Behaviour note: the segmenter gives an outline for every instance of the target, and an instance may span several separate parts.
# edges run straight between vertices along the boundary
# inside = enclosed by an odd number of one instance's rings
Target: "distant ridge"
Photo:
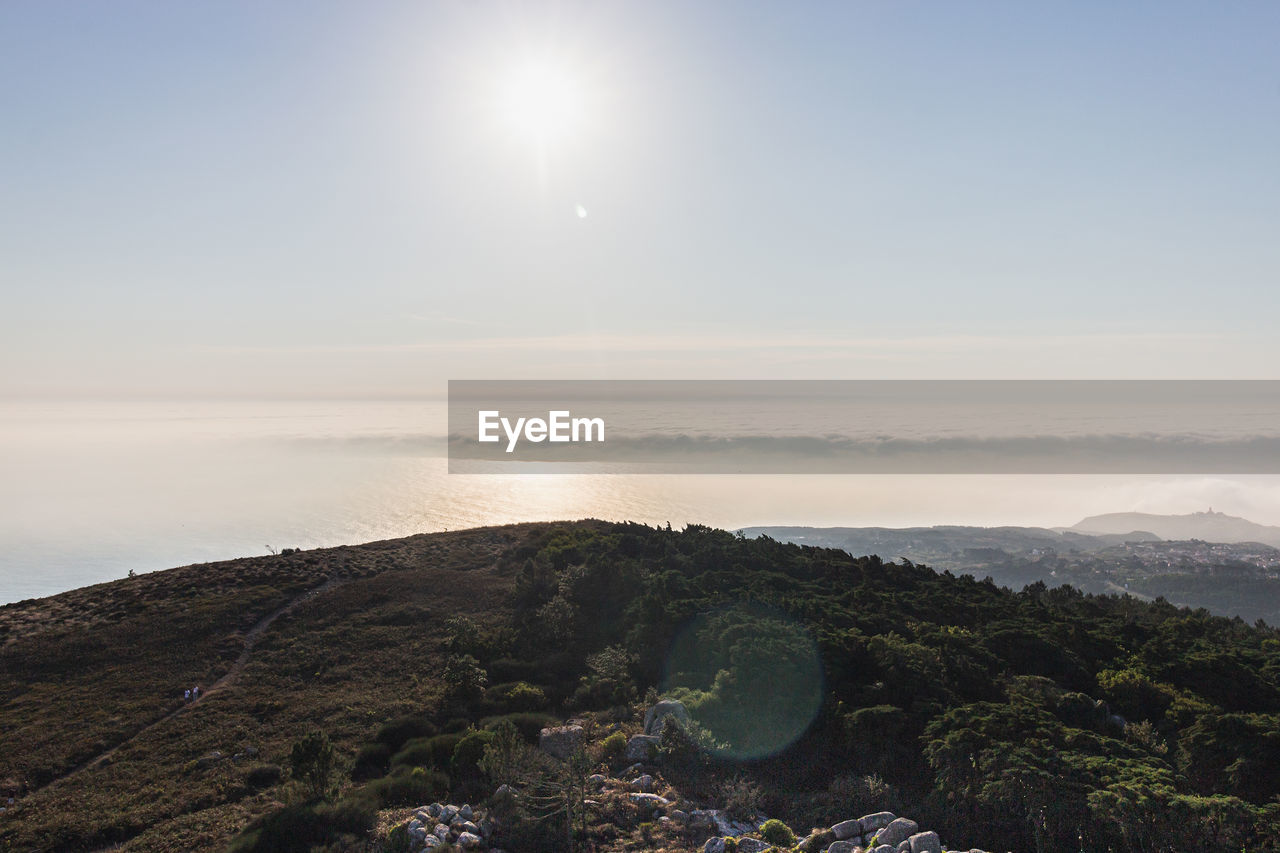
[[[1242,542],[1257,542],[1280,548],[1280,527],[1263,525],[1241,518],[1210,510],[1181,515],[1162,515],[1143,513],[1111,513],[1088,517],[1071,527],[1062,530],[1089,535],[1121,535],[1137,531],[1145,531],[1165,539],[1176,540],[1198,539],[1209,542],[1235,543]]]

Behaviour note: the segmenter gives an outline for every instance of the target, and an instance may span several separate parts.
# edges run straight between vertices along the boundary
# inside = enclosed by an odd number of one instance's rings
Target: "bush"
[[[618,731],[611,734],[604,739],[601,744],[602,754],[605,761],[612,763],[618,761],[624,755],[628,741],[626,736],[622,731]]]
[[[333,804],[304,803],[285,807],[254,822],[230,846],[231,853],[308,853],[313,847],[350,842],[372,829],[377,805],[367,798],[356,797],[345,799]]]
[[[326,734],[318,730],[310,733],[293,745],[290,761],[292,777],[302,782],[309,794],[315,798],[323,798],[331,792],[336,770],[336,753]]]
[[[463,738],[463,734],[443,734],[432,737],[415,739],[406,743],[403,748],[390,758],[390,765],[393,769],[397,767],[431,767],[443,770],[448,770],[456,746]]]
[[[437,732],[436,727],[424,717],[419,715],[406,715],[387,722],[380,727],[375,737],[375,742],[387,745],[390,754],[398,751],[410,740],[434,736]]]
[[[351,773],[352,780],[357,782],[370,780],[385,775],[389,768],[392,754],[391,748],[385,743],[379,742],[365,745],[358,751]]]
[[[451,758],[450,769],[453,779],[457,782],[462,782],[474,779],[480,775],[479,762],[484,755],[485,747],[495,739],[493,731],[473,730],[464,736],[457,744]]]
[[[824,851],[833,843],[837,840],[833,831],[829,828],[815,828],[810,831],[808,838],[808,843],[802,846],[801,849],[807,851]],[[871,849],[870,844],[866,849]]]
[[[738,776],[721,784],[721,795],[725,810],[737,817],[744,819],[750,819],[758,813],[763,795],[762,788],[743,776]]]
[[[280,766],[272,764],[265,764],[256,766],[250,770],[246,776],[246,784],[253,789],[259,790],[271,787],[279,783],[283,777],[283,771]]]
[[[498,710],[509,712],[522,712],[537,711],[547,706],[547,698],[545,692],[539,687],[524,681],[516,681],[491,687],[486,692],[486,698],[492,701]]]
[[[394,827],[388,835],[388,838],[384,848],[385,853],[409,853],[412,849],[412,842],[408,833],[408,822]]]
[[[789,848],[797,842],[794,832],[784,823],[777,819],[769,819],[762,824],[760,828],[761,837],[766,841],[776,847]]]
[[[416,806],[446,796],[449,789],[449,776],[437,770],[429,770],[420,767],[411,769],[399,768],[390,775],[371,783],[364,789],[381,807]]]
[[[540,713],[515,713],[494,717],[488,717],[482,720],[481,727],[487,730],[494,730],[503,722],[508,722],[515,726],[525,740],[531,743],[537,742],[540,732],[543,728],[558,725],[560,720],[552,715]]]

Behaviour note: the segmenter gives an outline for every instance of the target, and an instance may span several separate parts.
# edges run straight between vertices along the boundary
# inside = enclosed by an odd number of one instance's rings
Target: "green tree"
[[[476,699],[482,694],[487,681],[487,673],[479,664],[478,660],[469,654],[448,656],[443,672],[443,679],[450,695],[465,699]]]
[[[317,730],[309,733],[293,745],[290,759],[291,773],[292,777],[302,783],[311,797],[317,799],[325,798],[332,793],[337,769],[336,753],[325,732]]]

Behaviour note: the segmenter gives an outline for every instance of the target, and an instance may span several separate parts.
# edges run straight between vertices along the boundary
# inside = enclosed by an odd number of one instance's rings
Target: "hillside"
[[[1210,542],[1231,543],[1257,542],[1280,548],[1280,527],[1258,524],[1243,518],[1210,511],[1179,515],[1159,515],[1143,513],[1111,513],[1086,518],[1070,528],[1072,532],[1095,535],[1122,535],[1137,531],[1145,531],[1165,539],[1189,540],[1196,539]]]
[[[906,559],[958,574],[970,574],[1018,590],[1029,584],[1068,585],[1090,593],[1127,593],[1146,600],[1162,598],[1176,605],[1207,609],[1217,615],[1280,626],[1280,549],[1255,542],[1226,543],[1197,540],[1165,540],[1151,533],[1095,534],[1041,528],[936,526],[911,528],[868,528],[758,527],[744,529],[746,536],[767,535],[797,544],[840,548],[854,555],[875,554],[885,559]]]
[[[944,837],[991,849],[1276,850],[1280,727],[1280,633],[1159,603],[1036,585],[1019,594],[970,577],[693,526],[680,531],[580,521],[483,529],[175,569],[0,608],[0,675],[2,682],[0,777],[21,796],[0,819],[0,845],[13,850],[221,850],[252,823],[236,849],[356,849],[431,802],[488,802],[512,764],[487,760],[504,737],[537,739],[539,729],[575,717],[589,746],[582,771],[616,775],[629,761],[619,755],[659,691],[683,701],[694,725],[663,739],[652,772],[665,797],[709,807],[744,801],[801,832],[862,813],[909,814]],[[514,813],[497,836],[511,853],[565,849],[565,835],[599,851],[702,849],[707,833],[656,822],[628,796],[599,797],[571,827]],[[333,746],[343,776],[333,802],[309,801],[289,775],[291,755],[317,729]],[[198,702],[184,703],[182,689],[199,682],[207,691]]]

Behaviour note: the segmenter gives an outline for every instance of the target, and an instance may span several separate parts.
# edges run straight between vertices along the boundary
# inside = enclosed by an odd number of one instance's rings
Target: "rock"
[[[472,808],[469,804],[464,804],[459,810],[458,814],[465,820],[469,821],[473,819],[474,815]]]
[[[567,758],[582,747],[584,732],[581,726],[572,725],[566,726],[545,728],[540,731],[539,746],[545,752],[555,758],[563,760]]]
[[[434,836],[428,835],[423,841],[424,849],[434,849],[442,844],[440,840]]]
[[[895,848],[884,843],[883,845],[879,845],[873,848],[870,853],[895,853]]]
[[[668,815],[671,820],[678,823],[685,823],[689,820],[689,816],[685,811],[678,809],[674,809]]]
[[[197,760],[197,767],[201,769],[206,769],[215,765],[224,759],[224,754],[220,751],[214,750]]]
[[[639,734],[631,737],[628,742],[625,753],[626,759],[633,762],[640,762],[651,760],[656,755],[660,740],[659,736]]]
[[[897,845],[896,849],[896,853],[910,853],[910,843],[909,838],[908,840],[904,840]]]
[[[479,847],[483,842],[479,836],[469,832],[463,832],[458,836],[457,843],[465,849],[473,849]]]
[[[861,848],[851,840],[839,840],[834,842],[826,848],[826,853],[855,853]]]
[[[725,853],[726,844],[724,838],[720,837],[707,838],[702,853]]]
[[[638,762],[624,769],[620,775],[620,776],[624,778],[635,774],[642,773],[644,769],[644,765]]]
[[[846,820],[830,827],[831,832],[834,834],[836,840],[846,840],[862,834],[862,830],[860,820]]]
[[[467,820],[469,821],[462,821],[453,826],[454,831],[470,833],[477,835],[482,835],[478,826],[474,822]]]
[[[608,778],[603,775],[597,773],[588,777],[586,781],[589,785],[598,790],[603,787]]]
[[[458,811],[456,807],[452,805],[445,805],[437,819],[440,823],[446,824],[450,824],[457,815]]]
[[[670,801],[658,795],[651,793],[631,793],[628,798],[634,803],[641,806],[658,808],[670,805]]]
[[[690,719],[688,712],[683,703],[676,700],[665,699],[658,702],[646,712],[644,720],[644,734],[652,736],[660,736],[665,719],[669,716],[674,718],[682,727],[687,727]]]
[[[896,818],[880,831],[876,839],[878,845],[896,846],[917,832],[919,828],[915,821],[905,818]]]
[[[741,853],[763,853],[768,850],[772,849],[772,845],[762,840],[753,838],[740,838],[737,843],[737,850]]]
[[[427,806],[426,811],[429,816],[434,819],[439,817],[443,810],[443,806],[439,803],[433,803]]]
[[[860,817],[859,822],[862,834],[869,834],[888,826],[892,822],[896,819],[895,815],[886,811],[867,815]]]
[[[763,822],[763,818],[751,823],[733,820],[725,810],[706,810],[702,812],[712,821],[715,831],[719,836],[738,837],[756,830]]]
[[[443,841],[447,840],[449,835],[449,827],[444,824],[437,824],[431,833],[440,840]]]
[[[930,831],[913,834],[909,839],[911,853],[942,853],[940,840],[936,832]]]
[[[638,791],[647,792],[651,792],[655,781],[651,775],[645,774],[635,779],[630,783],[631,787]]]

